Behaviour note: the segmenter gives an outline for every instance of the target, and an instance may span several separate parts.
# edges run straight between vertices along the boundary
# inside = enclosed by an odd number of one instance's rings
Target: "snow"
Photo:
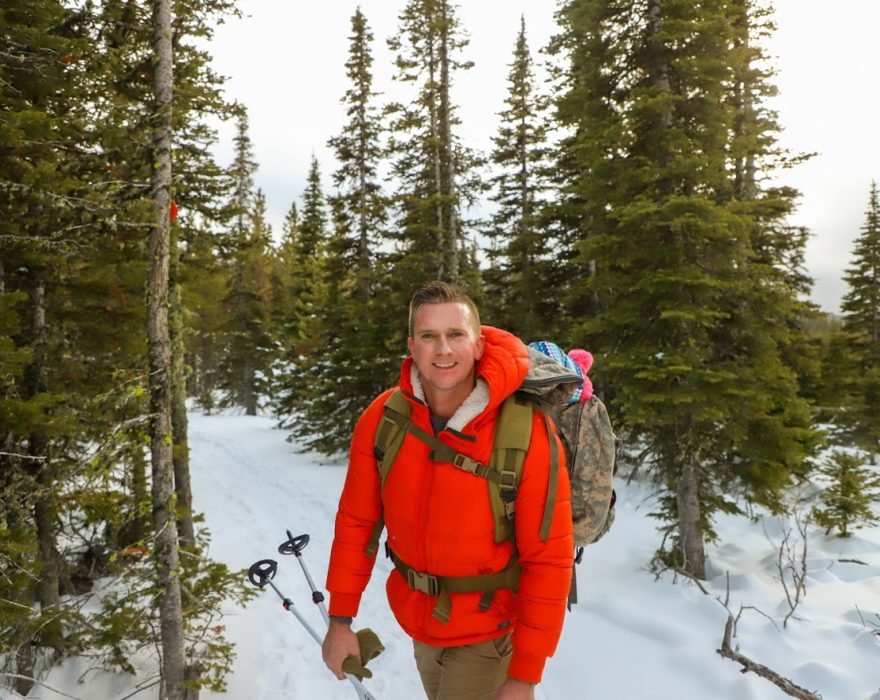
[[[708,549],[713,577],[704,584],[707,596],[692,582],[668,573],[658,579],[645,567],[658,542],[651,490],[644,485],[618,483],[618,517],[607,538],[587,549],[577,572],[580,603],[569,613],[556,655],[550,659],[536,696],[542,700],[581,698],[592,700],[777,700],[785,696],[779,688],[718,655],[727,614],[722,604],[729,592],[728,608],[735,614],[744,606],[733,643],[741,653],[829,700],[880,700],[880,528],[857,530],[848,541],[828,536],[815,527],[809,530],[806,595],[785,628],[782,622],[789,610],[777,568],[777,551],[784,532],[793,529],[792,542],[798,552],[798,535],[792,524],[771,516],[722,516],[717,523],[719,542]],[[212,533],[210,555],[239,570],[265,557],[279,561],[275,584],[322,635],[324,627],[303,574],[294,557],[276,553],[289,528],[294,535],[309,533],[311,540],[302,555],[314,581],[323,587],[331,542],[336,502],[344,480],[345,463],[298,452],[270,418],[190,413],[194,502]],[[322,664],[319,647],[268,586],[244,609],[230,605],[223,623],[238,652],[225,697],[203,691],[200,697],[269,700],[355,698],[353,687],[332,677]],[[424,697],[412,657],[412,644],[395,623],[385,600],[384,583],[391,569],[388,560],[379,559],[354,626],[369,626],[379,634],[387,650],[370,664],[375,677],[364,682],[379,700],[409,700]],[[28,697],[42,699],[120,700],[133,691],[136,682],[125,676],[93,671],[78,683],[86,664],[71,658],[48,673]],[[133,697],[154,700],[155,687]],[[0,698],[14,697],[6,690],[0,690]],[[148,674],[148,659],[139,660]]]

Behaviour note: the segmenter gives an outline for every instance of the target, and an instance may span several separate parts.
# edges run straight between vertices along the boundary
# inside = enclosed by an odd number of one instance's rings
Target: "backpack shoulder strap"
[[[490,481],[489,492],[490,500],[495,526],[495,542],[500,543],[515,536],[514,525],[515,502],[518,486],[522,477],[523,467],[531,438],[533,407],[530,401],[512,395],[503,402],[499,410],[489,467],[500,476],[498,481]]]
[[[398,388],[386,400],[383,406],[383,415],[377,427],[374,438],[374,452],[380,477],[380,489],[384,484],[399,451],[406,433],[405,426],[408,422],[412,407]],[[367,556],[375,556],[384,526],[384,516],[380,515],[366,549]]]

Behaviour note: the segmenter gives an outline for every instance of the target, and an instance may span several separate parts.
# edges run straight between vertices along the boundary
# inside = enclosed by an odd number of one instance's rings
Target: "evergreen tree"
[[[796,377],[783,360],[781,330],[765,334],[758,304],[772,309],[774,322],[784,315],[782,302],[758,294],[775,278],[757,262],[752,237],[757,218],[730,195],[729,139],[736,115],[727,99],[737,67],[731,51],[736,36],[728,2],[674,3],[651,0],[637,10],[618,0],[572,0],[561,9],[562,34],[554,40],[553,51],[566,54],[565,91],[557,101],[557,117],[571,131],[561,144],[558,163],[564,199],[558,215],[577,247],[580,269],[594,271],[571,287],[569,313],[588,317],[573,329],[573,340],[598,354],[596,366],[631,439],[642,442],[656,477],[666,490],[659,515],[672,539],[657,557],[662,564],[677,566],[698,577],[705,577],[705,541],[714,537],[712,514],[739,508],[726,494],[739,493],[778,509],[781,492],[794,474],[803,472],[813,438],[807,405],[798,397]],[[756,157],[766,153],[753,143]]]
[[[228,317],[222,329],[223,344],[223,356],[220,362],[221,378],[219,387],[226,392],[225,403],[243,406],[247,415],[256,415],[260,397],[270,395],[271,371],[275,350],[271,329],[270,309],[272,300],[270,247],[271,229],[266,220],[266,201],[261,191],[257,191],[247,224],[243,230],[234,232],[234,246],[228,290],[223,302]]]
[[[291,225],[290,231],[283,245],[290,247],[284,256],[285,269],[281,271],[282,277],[291,281],[290,286],[281,292],[292,306],[290,314],[283,319],[279,332],[281,363],[276,373],[275,410],[280,419],[279,427],[288,428],[295,424],[297,411],[310,394],[316,363],[325,359],[323,314],[326,310],[327,286],[326,258],[328,245],[326,203],[321,184],[319,163],[313,155],[302,200],[302,214],[295,225]]]
[[[315,316],[321,323],[310,323],[309,335],[322,338],[319,351],[300,358],[309,369],[298,374],[307,380],[301,391],[300,409],[293,434],[311,448],[327,453],[339,452],[347,447],[357,418],[370,401],[382,390],[393,383],[394,370],[390,368],[383,338],[391,332],[389,316],[384,311],[377,313],[374,292],[378,278],[374,262],[382,228],[386,218],[386,206],[377,173],[382,152],[379,141],[381,126],[373,100],[370,45],[372,35],[362,14],[358,10],[352,18],[352,35],[346,71],[351,86],[342,99],[349,118],[341,133],[329,141],[340,165],[333,177],[339,194],[331,198],[333,233],[327,247],[321,312]],[[290,222],[291,232],[297,226]]]
[[[467,44],[453,5],[447,0],[409,0],[399,16],[400,32],[387,43],[396,54],[397,80],[416,87],[416,97],[408,104],[391,104],[388,111],[392,118],[390,150],[393,156],[393,174],[399,184],[395,199],[397,211],[396,235],[400,252],[395,265],[399,304],[402,308],[414,289],[432,278],[457,281],[468,272],[470,260],[463,252],[466,242],[461,219],[461,207],[475,196],[477,187],[473,180],[476,157],[462,146],[455,132],[460,122],[451,94],[455,72],[470,68],[471,64],[457,58]]]
[[[350,39],[349,57],[345,65],[346,73],[350,86],[341,100],[349,119],[339,134],[328,141],[340,166],[333,175],[333,182],[339,193],[338,197],[347,217],[351,219],[356,251],[353,269],[357,278],[357,302],[366,303],[370,293],[371,264],[386,217],[386,201],[382,193],[378,172],[382,154],[380,139],[382,124],[374,99],[376,95],[373,90],[371,42],[374,38],[365,18],[359,8],[351,18],[352,32]]]
[[[533,65],[526,38],[524,17],[516,41],[509,78],[509,89],[490,160],[496,167],[497,174],[492,179],[492,199],[498,208],[486,232],[492,244],[488,252],[491,267],[486,273],[486,318],[528,340],[558,336],[559,309],[558,288],[554,281],[554,248],[543,217],[544,197],[548,190],[546,98],[537,93]]]
[[[880,207],[876,182],[872,182],[865,222],[855,243],[852,261],[845,274],[848,289],[842,301],[843,329],[847,342],[846,357],[837,358],[836,367],[842,369],[845,404],[840,420],[848,440],[868,453],[872,465],[880,451]]]
[[[880,500],[880,477],[873,470],[862,464],[862,460],[857,456],[836,450],[818,471],[831,482],[819,495],[821,505],[814,508],[814,516],[817,524],[826,528],[826,534],[837,528],[840,537],[850,537],[852,529],[861,525],[877,523],[880,519],[872,507]]]

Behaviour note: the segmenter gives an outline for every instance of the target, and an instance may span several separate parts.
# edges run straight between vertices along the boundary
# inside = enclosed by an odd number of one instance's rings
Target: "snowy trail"
[[[279,555],[277,549],[289,529],[294,535],[309,534],[310,542],[302,556],[317,587],[324,588],[336,506],[346,471],[341,463],[316,464],[316,456],[298,454],[270,419],[191,414],[192,466],[196,509],[203,513],[212,535],[211,555],[237,569],[245,569],[256,560],[267,558],[278,560],[278,573],[273,582],[297,607],[321,636],[325,629],[319,610],[311,601],[311,593],[296,557]],[[246,610],[234,609],[226,621],[228,636],[238,641],[236,667],[230,677],[228,697],[279,699],[304,698],[354,698],[354,691],[347,682],[338,682],[324,667],[318,646],[292,614],[284,610],[277,595],[268,586]],[[365,683],[379,699],[418,697],[422,690],[412,660],[412,644],[394,622],[384,596],[384,582],[390,570],[386,561],[379,559],[355,625],[374,628],[387,650],[369,665],[376,675]]]
[[[880,700],[880,527],[860,529],[848,541],[826,536],[816,527],[809,531],[807,593],[785,630],[781,623],[788,611],[777,571],[777,548],[785,524],[777,518],[722,516],[716,523],[720,544],[708,548],[711,570],[706,596],[688,582],[673,583],[669,574],[658,580],[645,567],[660,539],[649,513],[656,507],[648,486],[618,484],[618,515],[610,535],[587,550],[578,572],[580,602],[568,616],[555,657],[550,659],[535,697],[545,700],[782,700],[777,687],[717,655],[727,615],[720,602],[727,594],[729,573],[730,609],[735,613],[744,605],[759,609],[743,611],[735,641],[742,653],[830,700]],[[190,413],[190,436],[194,501],[212,535],[209,555],[236,570],[245,570],[255,561],[266,558],[278,560],[277,586],[323,636],[323,623],[295,557],[278,555],[277,546],[286,539],[285,530],[312,537],[303,557],[317,586],[324,587],[336,506],[345,475],[345,464],[298,453],[269,418]],[[222,697],[234,700],[354,700],[351,685],[335,680],[322,664],[319,647],[269,588],[243,609],[229,605],[223,623],[238,652],[225,696],[202,692],[202,700]],[[410,640],[398,628],[385,599],[384,584],[391,569],[388,560],[379,558],[355,624],[374,628],[387,650],[369,665],[376,675],[365,683],[378,700],[420,700],[424,697],[414,664]],[[90,665],[88,660],[70,658],[42,679],[64,695],[39,686],[32,689],[29,699],[120,700],[130,694],[140,678],[88,670],[85,683],[78,682]],[[156,666],[152,658],[136,660],[148,676]],[[137,693],[138,700],[156,700],[156,691]]]
[[[772,517],[760,525],[732,515],[718,520],[721,545],[709,551],[716,576],[706,583],[708,597],[686,582],[674,586],[669,575],[658,581],[644,567],[659,539],[648,515],[653,506],[644,487],[620,487],[619,515],[609,537],[588,549],[578,574],[581,603],[569,614],[557,653],[550,661],[537,697],[543,700],[577,698],[626,700],[645,697],[661,700],[703,699],[778,700],[780,691],[758,676],[741,674],[737,665],[716,655],[727,614],[716,598],[724,598],[730,571],[731,609],[750,604],[775,618],[776,626],[758,613],[744,612],[737,639],[746,655],[823,694],[824,700],[880,700],[880,642],[864,620],[880,613],[880,529],[862,530],[848,542],[811,532],[808,594],[787,630],[779,631],[785,612],[784,595],[775,570],[776,551],[769,540],[779,541],[780,523]],[[280,562],[275,582],[322,634],[323,626],[297,562],[276,552],[287,530],[312,536],[304,558],[318,587],[324,586],[336,504],[345,474],[344,462],[324,463],[314,455],[298,454],[268,418],[190,415],[195,503],[213,534],[211,554],[235,568],[245,568],[259,558],[273,558]],[[353,698],[352,688],[331,678],[322,665],[318,647],[269,589],[243,611],[235,609],[227,620],[228,635],[238,643],[238,657],[226,697],[278,699]],[[388,649],[370,665],[376,676],[366,684],[380,700],[409,700],[424,697],[412,659],[411,643],[396,626],[385,599],[384,584],[391,566],[380,557],[356,622],[376,629]],[[838,562],[842,557],[866,561],[866,566]]]

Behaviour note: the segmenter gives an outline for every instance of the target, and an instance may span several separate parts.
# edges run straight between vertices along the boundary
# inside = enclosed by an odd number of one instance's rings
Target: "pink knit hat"
[[[584,381],[580,398],[580,401],[584,402],[590,399],[593,394],[593,386],[591,381],[588,376],[588,372],[593,363],[593,357],[591,353],[583,349],[577,348],[571,350],[566,354],[577,364],[581,371]]]

